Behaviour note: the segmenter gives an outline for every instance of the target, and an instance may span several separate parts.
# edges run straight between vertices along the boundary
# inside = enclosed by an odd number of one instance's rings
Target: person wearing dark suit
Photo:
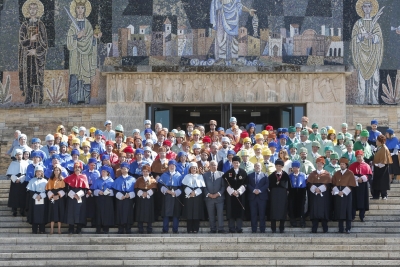
[[[223,208],[224,204],[224,192],[226,187],[225,182],[223,178],[223,172],[217,171],[218,161],[212,160],[209,164],[210,171],[204,173],[203,176],[206,186],[204,190],[205,199],[205,203],[207,208],[209,220],[210,228],[210,233],[216,233],[217,229],[215,219],[215,212],[217,213],[218,225],[218,233],[225,233],[224,226]]]
[[[228,194],[226,199],[227,205],[227,217],[229,220],[229,233],[243,233],[242,226],[242,221],[245,215],[245,211],[244,208],[246,204],[245,193],[248,182],[247,181],[247,174],[245,170],[239,168],[240,162],[240,157],[234,156],[232,159],[232,163],[233,167],[224,173],[223,177],[227,183],[227,188],[226,190]]]
[[[248,175],[248,183],[247,187],[248,191],[248,197],[251,215],[251,221],[252,233],[257,233],[257,223],[258,225],[257,217],[259,217],[259,228],[261,233],[265,233],[266,224],[265,221],[265,213],[267,204],[268,196],[269,180],[266,174],[261,172],[261,163],[256,163],[254,166],[254,172]]]

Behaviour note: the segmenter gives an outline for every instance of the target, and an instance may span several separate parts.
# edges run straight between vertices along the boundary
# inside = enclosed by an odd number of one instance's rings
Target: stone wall
[[[13,140],[13,134],[16,130],[20,130],[28,136],[28,141],[33,137],[39,137],[43,141],[48,133],[54,134],[56,131],[56,127],[61,124],[65,126],[68,131],[74,126],[84,126],[87,128],[94,127],[103,129],[106,118],[106,106],[82,106],[78,107],[37,107],[28,109],[24,108],[16,108],[0,109],[0,173],[4,173],[9,163],[9,159],[4,155],[10,147]]]
[[[379,123],[378,127],[388,127],[394,129],[395,133],[400,134],[400,106],[395,105],[393,106],[386,105],[382,106],[378,106],[346,105],[346,117],[349,128],[352,132],[354,130],[357,123],[361,123],[364,127],[369,126],[372,119],[377,119]]]

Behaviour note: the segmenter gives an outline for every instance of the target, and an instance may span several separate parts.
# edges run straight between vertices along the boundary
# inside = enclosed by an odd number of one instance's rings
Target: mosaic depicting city
[[[87,104],[105,104],[106,94],[101,72],[121,68],[131,71],[130,67],[151,66],[153,72],[168,72],[168,67],[205,67],[208,72],[217,72],[222,67],[228,68],[280,66],[346,66],[346,70],[351,73],[346,82],[347,104],[372,105],[397,105],[400,101],[400,78],[397,73],[400,68],[400,54],[397,49],[400,44],[400,1],[389,0],[191,0],[28,0],[0,0],[0,38],[7,41],[0,41],[0,106]]]

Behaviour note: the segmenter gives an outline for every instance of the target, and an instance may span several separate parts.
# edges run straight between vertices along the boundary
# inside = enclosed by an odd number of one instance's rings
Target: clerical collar
[[[282,172],[276,172],[277,175],[282,175]]]

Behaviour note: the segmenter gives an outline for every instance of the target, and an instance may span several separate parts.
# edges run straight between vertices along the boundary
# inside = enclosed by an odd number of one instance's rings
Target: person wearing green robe
[[[313,134],[312,132],[309,136],[309,140],[312,141],[319,141],[317,142],[321,141],[321,136],[319,132],[318,133],[318,128],[319,128],[317,123],[314,123],[312,126]]]
[[[69,104],[77,104],[81,103],[88,104],[90,103],[91,89],[91,78],[96,75],[97,63],[97,38],[101,38],[101,33],[94,34],[93,28],[90,22],[85,18],[89,16],[91,8],[89,1],[80,1],[82,2],[73,1],[71,4],[71,15],[76,19],[76,24],[72,23],[69,29],[67,39],[67,48],[69,51],[69,73],[70,77],[68,98]]]
[[[291,144],[290,146],[289,144],[289,152],[290,150],[289,159],[292,161],[300,161],[300,157],[298,153],[297,155],[297,148],[295,144]]]
[[[333,147],[334,152],[336,152],[338,154],[339,158],[347,151],[346,149],[345,142],[345,138],[343,133],[339,132],[337,135],[337,145]]]
[[[357,161],[354,150],[353,149],[354,146],[352,141],[351,140],[347,140],[345,144],[346,146],[347,152],[343,154],[342,158],[343,157],[349,160],[349,164],[351,165],[353,163]]]
[[[339,159],[338,155],[336,153],[332,153],[330,157],[330,163],[327,165],[325,165],[324,170],[325,170],[330,173],[331,176],[340,169],[340,166],[341,165],[337,164]]]
[[[333,152],[334,154],[334,150],[332,146],[327,146],[326,148],[325,146],[324,153],[325,151],[324,155],[325,163],[324,167],[325,166],[330,164],[330,157]]]
[[[287,139],[287,145],[295,144],[296,145],[299,141],[296,137],[296,128],[294,126],[290,126],[288,130],[289,135]]]
[[[300,164],[301,164],[300,168],[300,172],[304,173],[308,176],[309,174],[315,170],[315,168],[313,164],[308,159],[307,161],[307,156],[308,152],[306,148],[304,147],[302,148],[300,148]]]
[[[297,150],[300,151],[300,149],[304,147],[305,148],[307,149],[307,154],[312,152],[312,141],[308,140],[309,134],[308,130],[306,129],[305,129],[301,131],[300,140],[299,144],[298,142],[297,145]]]
[[[313,141],[312,144],[312,151],[307,156],[307,160],[309,160],[315,168],[316,164],[316,160],[320,157],[321,157],[321,153],[320,155],[318,152],[320,148],[320,143],[317,141]]]
[[[341,128],[342,126],[342,132],[346,140],[347,139],[351,139],[349,140],[353,139],[353,135],[348,132],[348,124],[346,123],[342,123]]]
[[[321,134],[321,141],[319,141],[320,145],[321,145],[319,150],[319,154],[324,155],[325,149],[325,147],[330,146],[332,146],[333,148],[334,145],[332,141],[327,139],[328,134],[328,130],[325,128],[321,128],[320,132]]]
[[[371,147],[368,143],[369,134],[368,130],[364,130],[366,129],[362,130],[360,136],[360,140],[355,142],[353,149],[355,151],[359,150],[363,150],[364,154],[364,161],[369,164],[373,159],[373,152]]]

